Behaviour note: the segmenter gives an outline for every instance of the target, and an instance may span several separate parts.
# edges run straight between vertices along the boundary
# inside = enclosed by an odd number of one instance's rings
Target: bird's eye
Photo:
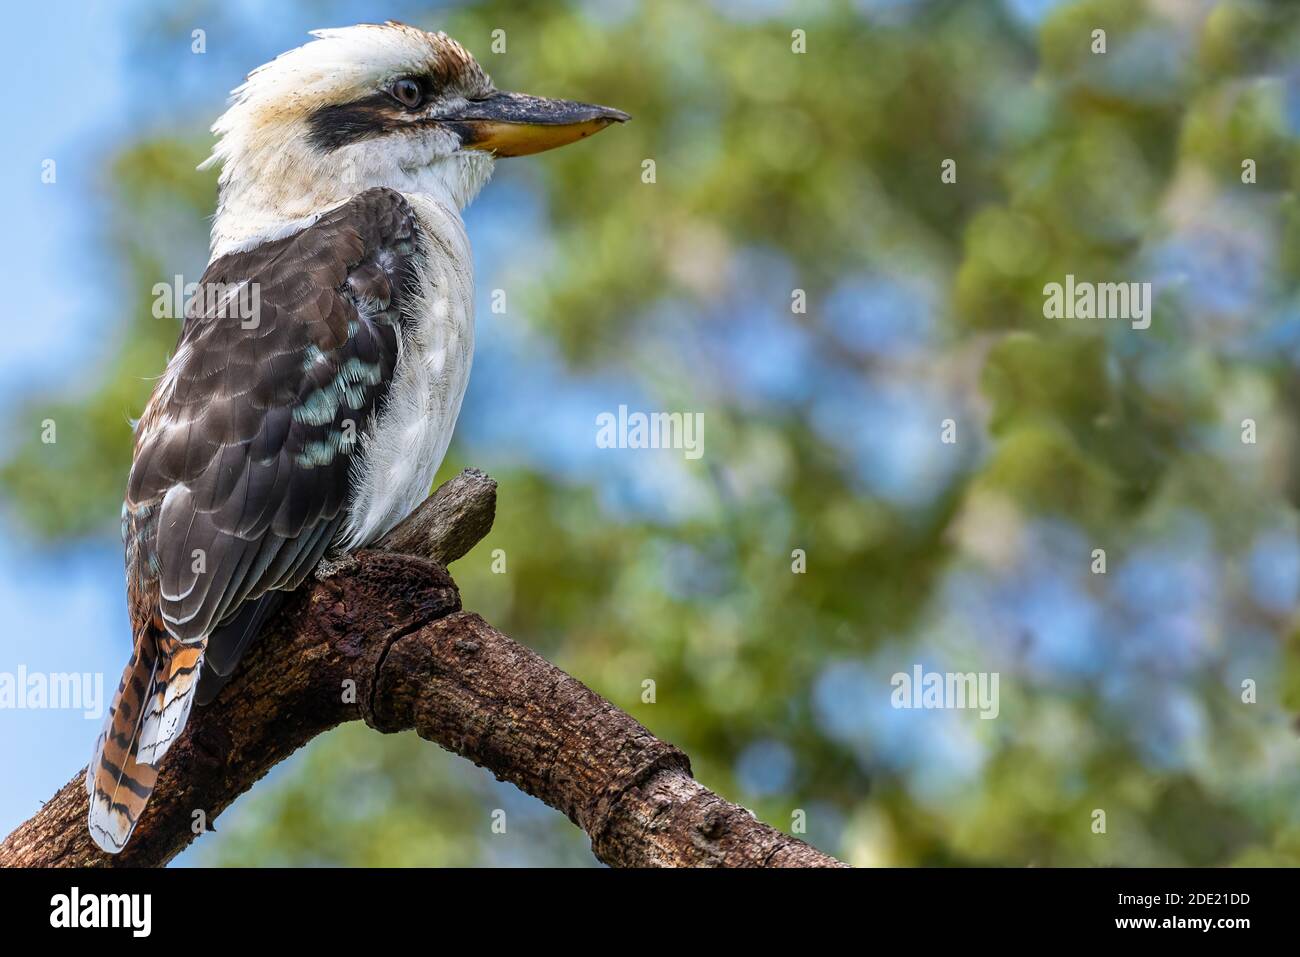
[[[415,79],[403,78],[394,82],[390,90],[392,96],[408,109],[413,109],[419,106],[423,98],[423,92],[420,85]]]

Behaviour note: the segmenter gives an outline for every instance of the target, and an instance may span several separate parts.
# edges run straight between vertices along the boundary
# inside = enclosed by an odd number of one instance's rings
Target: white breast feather
[[[468,239],[459,215],[443,203],[422,194],[407,194],[420,224],[416,261],[416,294],[405,312],[406,326],[393,379],[384,406],[362,436],[352,475],[353,495],[340,545],[349,551],[373,543],[414,510],[426,496],[450,443],[469,376],[473,350],[473,276]]]

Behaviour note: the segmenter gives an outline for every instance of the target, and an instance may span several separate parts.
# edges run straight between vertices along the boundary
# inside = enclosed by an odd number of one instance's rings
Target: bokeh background
[[[787,832],[802,809],[811,842],[858,865],[1251,865],[1300,863],[1300,769],[1297,765],[1300,436],[1295,365],[1300,359],[1300,4],[1259,0],[710,0],[592,0],[569,3],[174,2],[76,5],[57,0],[6,11],[3,254],[7,304],[0,374],[0,670],[103,671],[110,690],[129,651],[117,527],[131,428],[179,330],[151,315],[152,285],[202,273],[216,174],[194,170],[212,145],[207,128],[242,75],[319,27],[395,18],[453,33],[504,88],[618,105],[635,121],[566,150],[507,163],[466,215],[478,273],[478,355],[455,442],[439,480],[475,464],[501,481],[495,531],[452,570],[470,607],[687,750],[703,782]],[[417,738],[346,727],[316,740],[247,794],[179,860],[181,864],[594,865],[585,837],[565,817]],[[24,820],[86,761],[99,724],[72,711],[0,711],[0,833]],[[1044,319],[1042,287],[1069,274],[1096,281],[1151,281],[1156,294],[1153,325]],[[596,448],[595,416],[618,408],[704,412],[705,456]],[[892,709],[889,676],[913,668],[1000,673],[1000,715]],[[57,444],[40,443],[40,422],[58,422]],[[491,290],[507,291],[507,314],[491,312]],[[491,572],[491,550],[505,549],[507,573]],[[1096,28],[1107,30],[1107,54],[1090,52]],[[1107,811],[1107,834],[1092,833],[1093,809]],[[792,550],[806,550],[807,573],[792,574]],[[506,30],[507,52],[491,53],[492,30]],[[807,53],[791,52],[793,29],[806,30]],[[947,158],[957,160],[957,183],[939,181]],[[791,312],[793,289],[806,291],[807,313]],[[956,423],[957,443],[940,442],[943,419]],[[1106,549],[1106,574],[1093,574],[1093,549]],[[507,811],[507,834],[491,832],[496,808]],[[1257,163],[1257,183],[1242,183],[1242,160]],[[643,159],[656,160],[657,182],[642,183]],[[41,182],[42,161],[53,158],[58,181]]]

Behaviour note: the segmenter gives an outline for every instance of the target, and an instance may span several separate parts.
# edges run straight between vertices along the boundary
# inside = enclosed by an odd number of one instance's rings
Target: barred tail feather
[[[124,848],[155,786],[160,760],[183,729],[194,697],[203,651],[203,642],[187,646],[151,629],[141,636],[124,672],[87,772],[86,784],[90,799],[88,825],[93,839],[107,853],[117,853]]]
[[[186,645],[166,636],[161,643],[166,667],[160,667],[155,677],[153,692],[149,697],[139,737],[137,760],[156,766],[184,729],[194,700],[201,670],[206,640]]]
[[[157,662],[157,647],[152,637],[146,634],[142,637],[125,669],[87,772],[86,784],[90,799],[88,821],[91,836],[102,849],[109,853],[117,853],[124,847],[154,787],[157,771],[152,767],[135,761],[143,706],[153,685]]]

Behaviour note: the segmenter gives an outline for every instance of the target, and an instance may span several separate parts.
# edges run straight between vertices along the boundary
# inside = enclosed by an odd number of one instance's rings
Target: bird
[[[184,729],[193,705],[211,702],[285,595],[303,582],[327,552],[348,553],[377,541],[425,499],[450,442],[469,378],[474,340],[472,261],[462,211],[489,180],[497,158],[528,155],[574,142],[630,117],[611,107],[499,91],[471,54],[447,34],[389,21],[313,31],[312,39],[250,72],[214,125],[215,147],[200,169],[220,166],[209,263],[186,307],[180,338],[137,423],[122,516],[128,610],[134,645],[87,771],[88,827],[93,840],[108,854],[125,848],[155,786],[160,763]]]

